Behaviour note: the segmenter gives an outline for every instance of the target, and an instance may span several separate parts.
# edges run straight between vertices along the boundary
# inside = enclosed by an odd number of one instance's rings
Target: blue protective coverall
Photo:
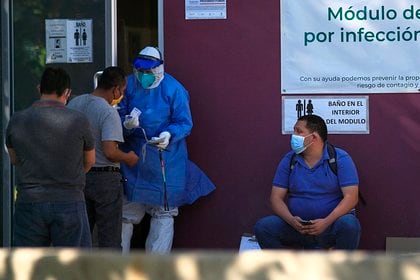
[[[125,143],[121,144],[120,148],[125,151],[134,150],[141,158],[135,166],[131,167],[121,163],[121,171],[126,180],[124,189],[127,200],[152,205],[164,206],[164,193],[162,172],[158,149],[152,145],[146,145],[146,139],[159,136],[160,132],[167,131],[171,134],[170,142],[163,154],[165,170],[168,203],[169,207],[177,207],[186,204],[190,204],[200,197],[206,195],[215,189],[214,185],[209,179],[195,164],[188,160],[187,150],[185,138],[190,134],[193,124],[189,104],[189,95],[183,86],[169,74],[165,73],[164,78],[158,87],[151,89],[143,89],[133,74],[128,77],[127,88],[123,99],[119,105],[119,113],[122,119],[132,111],[134,106],[142,112],[139,118],[140,126],[145,130],[146,138],[141,128],[124,129],[124,135]],[[145,151],[142,154],[142,148],[145,144]]]

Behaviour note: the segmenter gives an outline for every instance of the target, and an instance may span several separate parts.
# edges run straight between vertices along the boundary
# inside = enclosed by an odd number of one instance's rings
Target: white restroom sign
[[[325,121],[327,125],[329,134],[369,134],[369,109],[368,96],[354,97],[316,96],[282,96],[282,133],[285,134],[293,133],[293,127],[297,120],[300,116],[313,114],[321,116]]]
[[[93,62],[93,45],[92,19],[86,19],[70,20],[68,19],[45,19],[46,33],[46,63],[89,63]]]

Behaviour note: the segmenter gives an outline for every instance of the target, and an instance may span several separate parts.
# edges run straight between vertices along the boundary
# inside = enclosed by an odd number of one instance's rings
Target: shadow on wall
[[[16,249],[11,251],[5,250],[0,250],[0,279],[90,279],[112,280],[119,279],[157,279],[161,280],[178,279],[274,279],[379,279],[383,280],[392,279],[420,279],[420,254],[402,255],[369,254],[362,252],[339,252],[267,251],[250,251],[240,254],[236,252],[220,251],[176,253],[163,256],[138,253],[122,256],[119,252],[103,251],[80,251],[73,249]]]

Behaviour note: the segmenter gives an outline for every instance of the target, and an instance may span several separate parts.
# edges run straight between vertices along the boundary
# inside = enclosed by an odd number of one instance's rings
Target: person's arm
[[[359,186],[356,185],[352,186],[342,187],[341,189],[343,193],[343,198],[339,204],[336,207],[325,219],[329,225],[331,224],[340,217],[348,213],[353,209],[354,209],[358,202],[358,187]]]
[[[134,166],[137,162],[139,158],[138,157],[135,153],[134,151],[129,151],[131,152],[126,153],[122,151],[118,148],[118,143],[115,141],[102,141],[102,148],[106,158],[112,162],[122,162],[128,165],[129,166]]]
[[[124,124],[127,115],[130,115],[132,109],[130,105],[132,98],[133,100],[133,95],[135,96],[137,92],[136,87],[135,89],[136,78],[134,75],[130,75],[127,79],[127,85],[126,89],[124,93],[124,97],[118,105],[118,112],[120,119],[121,125],[122,123],[123,134],[126,138],[128,136],[132,136],[143,137],[142,132],[140,129],[134,128],[128,129]],[[138,118],[137,121],[139,122]],[[136,108],[139,109],[141,108]]]
[[[183,88],[178,88],[172,98],[171,105],[171,111],[172,113],[168,127],[161,131],[168,131],[171,135],[171,142],[176,142],[187,137],[190,133],[192,129],[193,125],[192,117],[189,105],[189,96],[187,91]]]
[[[7,148],[8,150],[9,157],[12,164],[15,165],[19,165],[19,163],[20,163],[15,151],[13,148]]]
[[[12,118],[8,124],[6,130],[6,135],[5,139],[6,145],[11,163],[14,165],[19,165],[20,163],[20,161],[18,157],[17,156],[16,152],[13,147],[12,140],[12,124],[14,116]]]
[[[95,149],[90,149],[92,150],[85,150],[84,153],[84,172],[87,173],[91,168],[94,164],[96,159],[95,158]]]
[[[353,209],[354,209],[358,202],[358,197],[359,183],[357,171],[356,167],[352,159],[349,154],[342,150],[336,148],[337,153],[337,157],[338,171],[337,173],[339,185],[343,195],[343,197],[337,206],[333,209],[329,215],[322,219],[313,220],[313,225],[309,226],[306,232],[304,232],[308,234],[319,235],[340,217],[344,215],[349,213]]]
[[[313,235],[320,235],[323,231],[340,217],[344,215],[349,213],[353,209],[354,209],[358,202],[358,185],[343,187],[341,189],[343,193],[343,198],[333,211],[325,218],[321,219],[312,220],[313,225],[309,226],[307,231],[305,233]]]
[[[271,206],[275,214],[282,218],[285,221],[294,228],[299,231],[302,229],[302,225],[299,221],[299,217],[296,217],[292,215],[285,201],[288,191],[288,189],[286,188],[279,187],[273,186],[270,198]]]

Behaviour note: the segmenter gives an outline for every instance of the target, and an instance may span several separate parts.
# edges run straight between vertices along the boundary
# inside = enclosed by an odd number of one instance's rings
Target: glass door
[[[2,131],[4,132],[11,115],[16,111],[21,110],[31,105],[39,96],[37,88],[41,74],[46,66],[62,67],[71,75],[73,92],[77,94],[89,92],[93,89],[92,77],[94,72],[104,68],[106,64],[112,64],[113,56],[116,52],[112,49],[117,43],[112,40],[112,21],[115,17],[116,0],[108,0],[102,1],[92,0],[2,0],[1,14],[2,48],[2,73],[1,77],[2,93]],[[3,146],[1,166],[3,175],[2,202],[1,214],[2,220],[2,247],[9,247],[12,243],[12,222],[13,202],[15,195],[14,171],[6,154],[3,141]],[[74,28],[80,22],[90,23],[90,30],[78,28],[80,45],[91,45],[85,57],[90,56],[89,60],[73,59],[83,56],[75,44],[76,35],[73,31],[74,38],[69,38],[70,32],[66,32],[66,28]],[[72,60],[48,60],[47,57],[53,53],[59,53],[69,55]],[[53,35],[54,26],[47,24],[52,21],[61,23],[61,33]]]
[[[1,0],[1,27],[2,48],[1,87],[2,92],[1,105],[2,110],[1,119],[3,133],[10,117],[14,112],[26,108],[39,98],[37,87],[41,74],[46,66],[62,67],[70,74],[72,81],[72,93],[77,95],[91,92],[94,88],[94,74],[108,66],[118,65],[124,68],[128,74],[132,71],[131,62],[139,50],[145,45],[159,46],[163,52],[163,0],[20,0]],[[11,221],[14,195],[14,175],[4,147],[4,137],[2,133],[3,149],[0,163],[3,179],[1,217],[1,238],[3,247],[11,246],[12,242],[11,231],[12,225]]]
[[[92,77],[95,72],[105,67],[107,53],[113,47],[113,41],[106,37],[107,32],[111,35],[111,14],[114,1],[80,0],[14,0],[12,9],[13,25],[13,90],[14,110],[20,110],[27,107],[38,98],[37,85],[42,72],[45,66],[60,67],[64,68],[71,76],[73,93],[78,94],[89,92],[93,89]],[[91,47],[81,51],[89,52],[85,56],[91,56],[91,60],[78,62],[75,58],[82,55],[76,53],[79,46],[72,41],[77,38],[76,32],[83,33],[71,25],[79,22],[90,23],[91,30],[86,39],[91,41]],[[69,59],[50,59],[47,63],[47,58],[58,54],[66,57]],[[49,24],[51,19],[62,25]],[[51,47],[51,40],[55,41],[56,45]],[[71,27],[73,31],[67,31]],[[54,28],[59,29],[54,32]]]

